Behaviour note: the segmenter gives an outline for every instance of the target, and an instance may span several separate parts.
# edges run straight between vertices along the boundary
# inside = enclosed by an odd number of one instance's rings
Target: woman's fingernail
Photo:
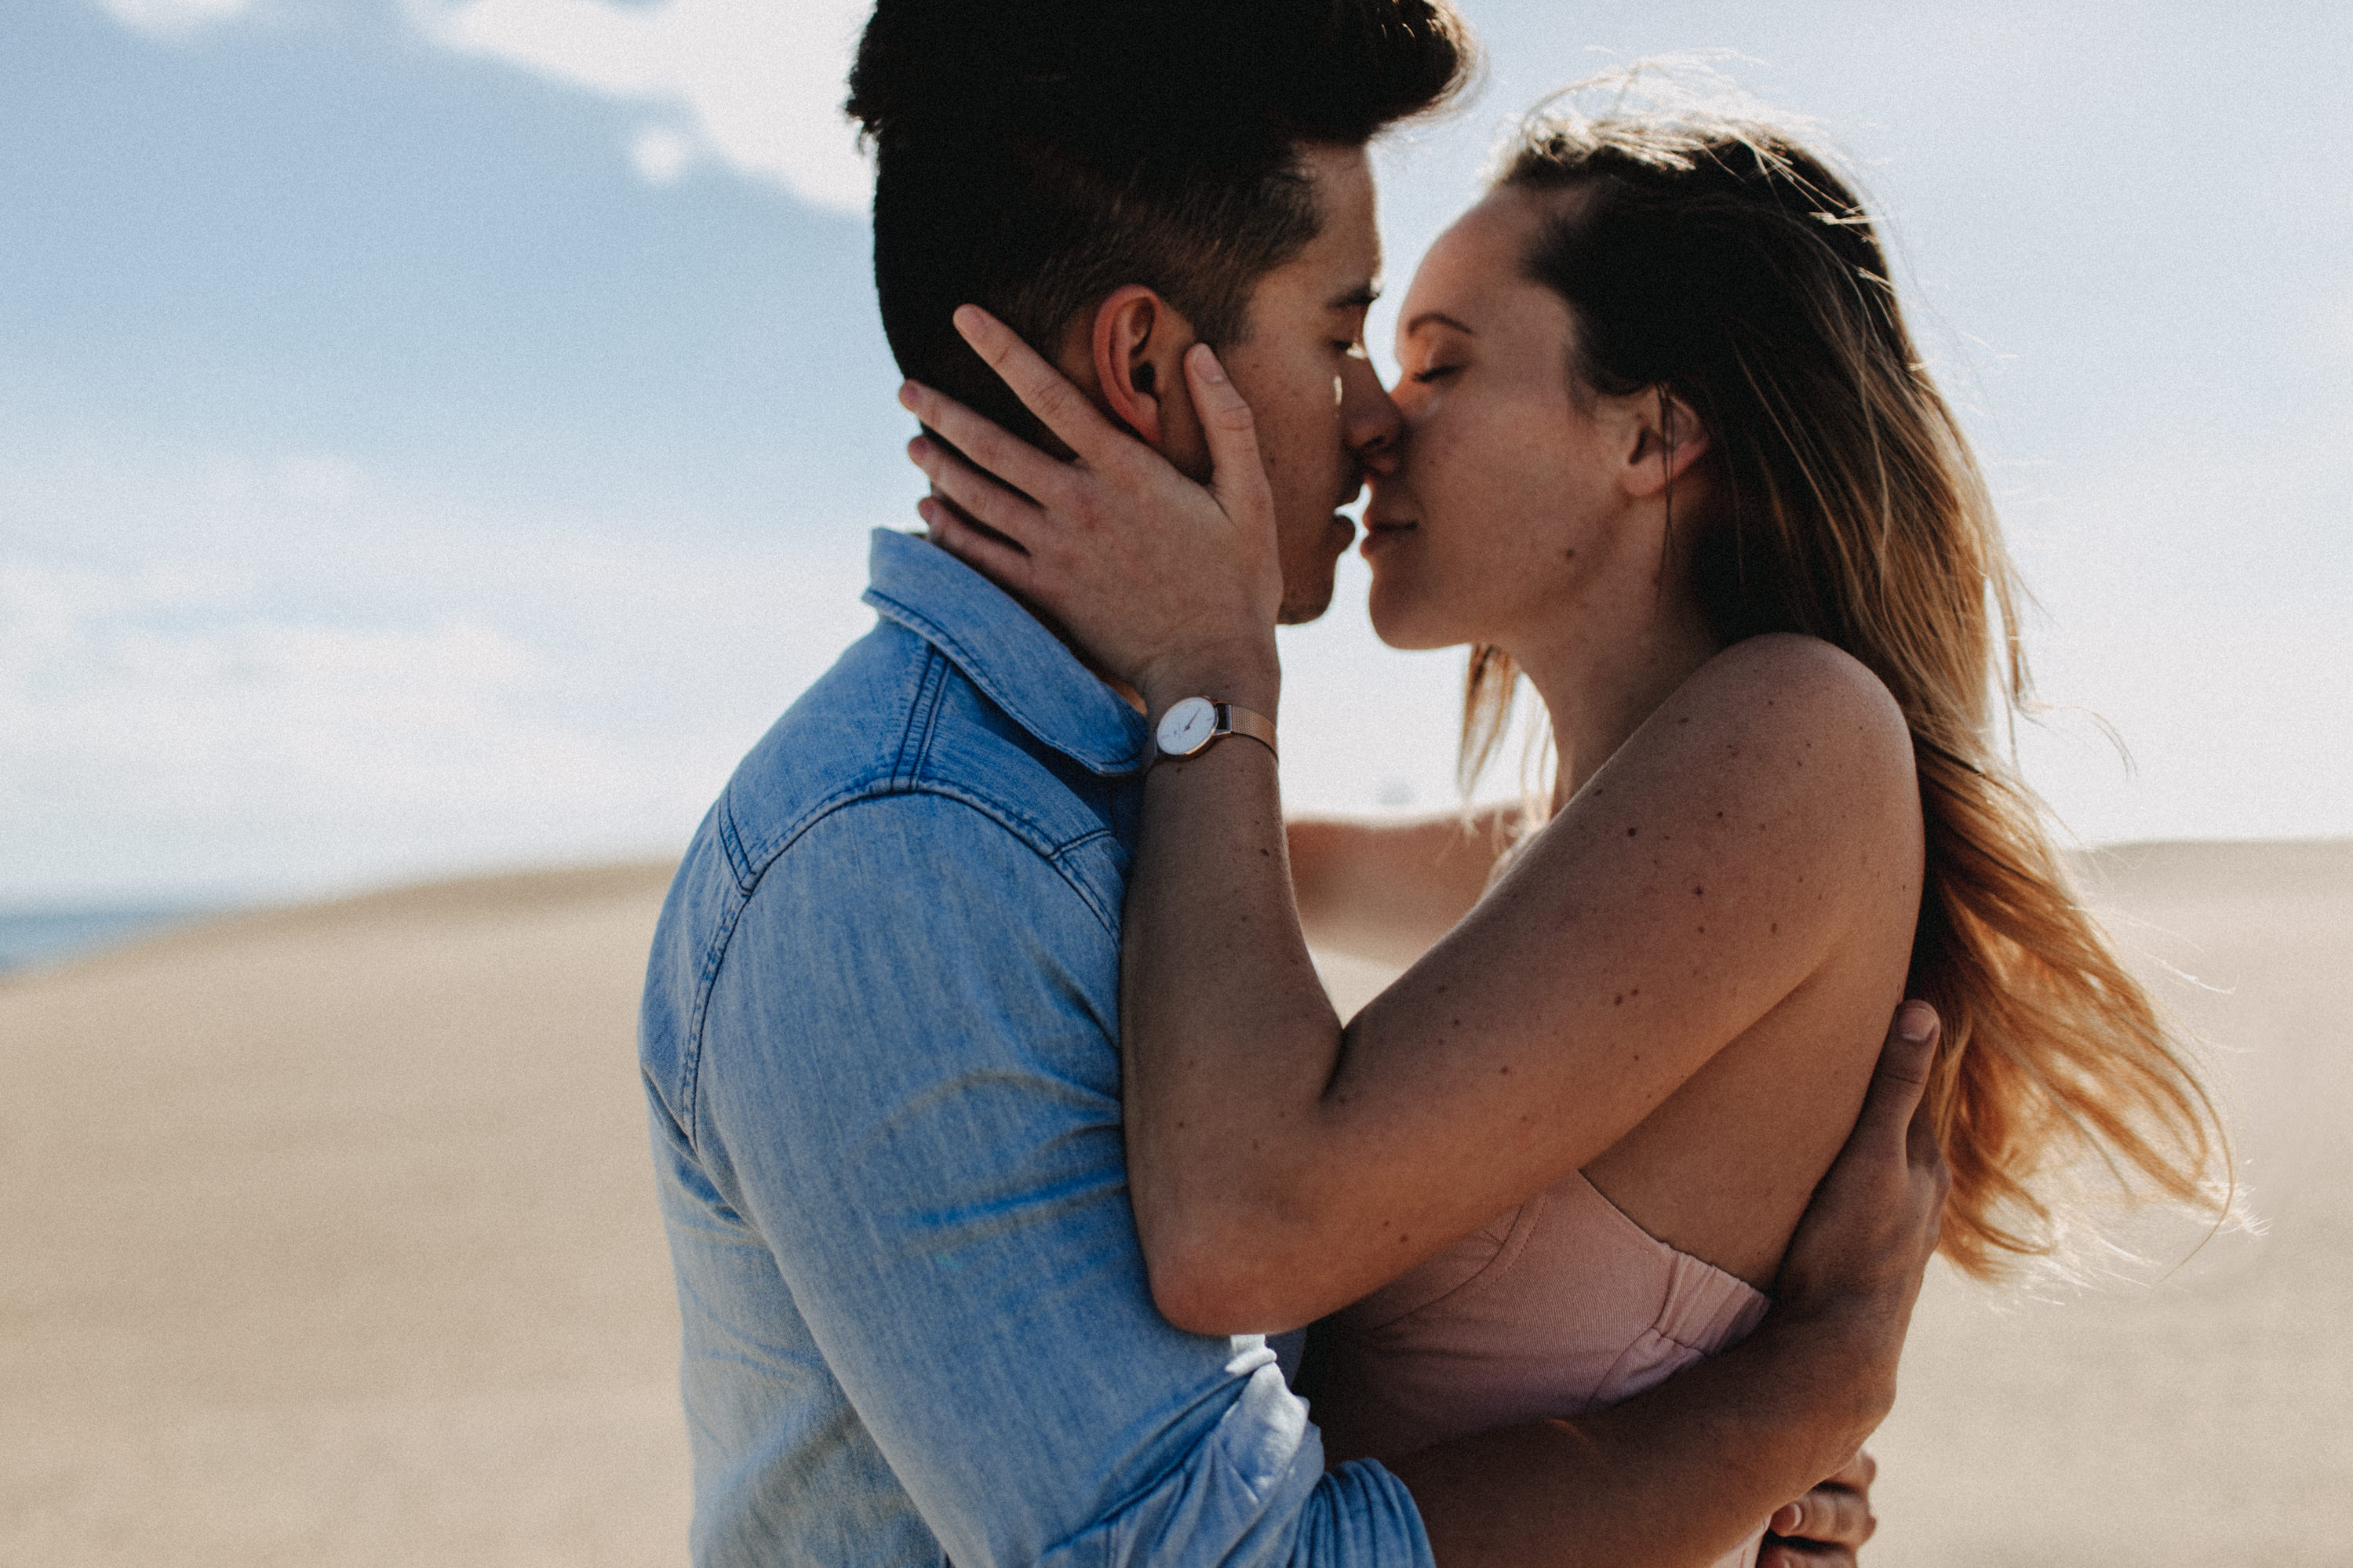
[[[1936,1029],[1936,1014],[1924,1004],[1911,1003],[1904,1006],[1898,1024],[1899,1036],[1909,1043],[1917,1044],[1926,1041]]]
[[[1198,344],[1196,349],[1200,363],[1200,373],[1204,381],[1211,384],[1224,384],[1227,380],[1226,374],[1213,350],[1205,344]]]
[[[957,307],[951,319],[960,333],[969,339],[979,331],[984,319],[982,313],[977,307],[968,304]]]
[[[1768,1525],[1769,1533],[1785,1536],[1793,1534],[1802,1523],[1802,1508],[1795,1502],[1785,1505],[1775,1512]]]

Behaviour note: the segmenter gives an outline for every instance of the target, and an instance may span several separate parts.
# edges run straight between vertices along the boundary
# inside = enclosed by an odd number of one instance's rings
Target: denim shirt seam
[[[738,892],[743,891],[754,878],[751,856],[744,842],[733,808],[733,784],[722,793],[718,803],[719,834],[721,847]]]
[[[916,784],[928,759],[949,670],[953,667],[938,647],[927,642],[924,646],[925,663],[917,681],[917,693],[909,707],[890,776],[894,788]]]
[[[742,916],[765,877],[819,822],[841,810],[864,802],[925,795],[955,802],[994,822],[1051,868],[1116,942],[1120,933],[1119,910],[1106,906],[1077,873],[1073,858],[1091,844],[1117,837],[1110,829],[1095,826],[1066,840],[1057,840],[1035,821],[984,792],[944,779],[900,781],[893,773],[871,773],[805,811],[758,860],[736,864],[734,847],[741,845],[723,795],[721,813],[731,844],[730,867],[739,874],[734,894],[718,919],[697,975],[696,995],[681,1058],[679,1091],[689,1147],[701,1152],[699,1073],[705,1028],[717,982]]]
[[[888,606],[894,617],[930,644],[951,656],[960,673],[1028,731],[1100,776],[1115,776],[1134,772],[1141,751],[1135,742],[1123,735],[1125,749],[1119,757],[1102,757],[1092,739],[1075,745],[1066,733],[1049,734],[1005,684],[994,677],[986,659],[965,645],[949,627],[879,586],[869,586],[866,597],[879,608]]]

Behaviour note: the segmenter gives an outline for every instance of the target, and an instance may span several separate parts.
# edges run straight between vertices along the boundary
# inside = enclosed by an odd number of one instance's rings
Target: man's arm
[[[1848,1455],[1880,1414],[1923,1249],[1895,1221],[1897,1155],[1867,1135],[1893,1114],[1882,1089],[1793,1247],[1782,1305],[1750,1343],[1609,1413],[1451,1446],[1402,1468],[1414,1496],[1376,1465],[1322,1474],[1320,1447],[1264,1351],[1174,1330],[1152,1310],[1124,1189],[1109,995],[1088,993],[1109,971],[1108,933],[1047,862],[976,810],[935,796],[901,796],[838,812],[771,870],[744,912],[716,984],[701,1050],[699,1145],[716,1184],[764,1237],[833,1375],[953,1561],[971,1564],[1025,1563],[1382,1564],[1427,1562],[1419,1503],[1451,1568],[1517,1562],[1687,1564],[1707,1561]]]
[[[1504,1429],[1433,1447],[1392,1467],[1416,1497],[1440,1568],[1556,1568],[1565,1562],[1628,1565],[1705,1563],[1733,1547],[1784,1500],[1847,1466],[1892,1405],[1903,1339],[1936,1234],[1950,1177],[1928,1128],[1914,1121],[1937,1037],[1932,1011],[1915,1002],[1898,1013],[1854,1132],[1816,1194],[1783,1264],[1775,1309],[1751,1339],[1624,1404],[1582,1417]]]
[[[1482,894],[1521,809],[1515,805],[1485,808],[1469,818],[1455,812],[1403,821],[1292,816],[1284,822],[1288,861],[1301,928],[1311,946],[1402,967],[1411,964],[1461,919]]]
[[[1052,860],[979,808],[939,795],[903,795],[849,805],[819,822],[768,869],[739,920],[714,984],[700,1047],[697,1153],[718,1194],[757,1231],[824,1362],[804,1375],[832,1378],[948,1557],[965,1568],[1080,1563],[1114,1567],[1334,1563],[1384,1568],[1428,1563],[1427,1546],[1405,1489],[1377,1466],[1324,1475],[1320,1443],[1267,1352],[1250,1342],[1182,1333],[1153,1310],[1124,1184],[1115,1037],[1116,935]],[[787,1398],[747,1418],[754,1451],[790,1440],[795,1414]],[[780,1510],[822,1508],[822,1500],[787,1489],[773,1500]],[[757,1323],[736,1332],[756,1350]]]
[[[1462,917],[1483,891],[1521,807],[1515,805],[1488,808],[1469,818],[1457,812],[1404,820],[1287,816],[1288,856],[1302,927],[1312,947],[1400,966],[1410,964]],[[1869,1501],[1877,1467],[1867,1453],[1857,1453],[1852,1462],[1776,1511],[1756,1568],[1851,1568],[1877,1527]]]

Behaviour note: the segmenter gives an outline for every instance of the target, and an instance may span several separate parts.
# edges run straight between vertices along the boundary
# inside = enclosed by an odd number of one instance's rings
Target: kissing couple
[[[1829,162],[1774,125],[1686,107],[1532,117],[1488,190],[1421,261],[1400,310],[1398,386],[1382,387],[1362,348],[1380,263],[1367,142],[1458,93],[1472,56],[1464,24],[1437,0],[881,0],[861,38],[849,100],[875,153],[875,280],[928,478],[927,538],[878,531],[867,598],[879,620],[750,752],[699,830],[666,902],[649,971],[639,1052],[682,1317],[700,1565],[1850,1563],[1872,1529],[1863,1440],[1890,1408],[1905,1328],[1931,1250],[1981,1277],[2057,1245],[2056,1171],[2088,1153],[2194,1199],[2220,1145],[2205,1090],[2069,888],[2047,826],[1996,745],[2002,704],[2023,698],[2008,625],[2013,575],[1967,444],[1909,339],[1871,219]],[[1284,818],[1276,625],[1322,614],[1363,488],[1375,628],[1399,647],[1469,647],[1465,771],[1493,749],[1523,680],[1543,703],[1556,759],[1551,796],[1469,819],[1355,823]],[[1352,1021],[1335,1016],[1308,941],[1409,966]]]

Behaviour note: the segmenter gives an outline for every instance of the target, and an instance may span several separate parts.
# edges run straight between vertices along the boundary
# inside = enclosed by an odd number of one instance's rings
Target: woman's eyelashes
[[[1454,374],[1461,368],[1459,364],[1446,363],[1436,363],[1411,374],[1411,380],[1419,384],[1430,384]]]

